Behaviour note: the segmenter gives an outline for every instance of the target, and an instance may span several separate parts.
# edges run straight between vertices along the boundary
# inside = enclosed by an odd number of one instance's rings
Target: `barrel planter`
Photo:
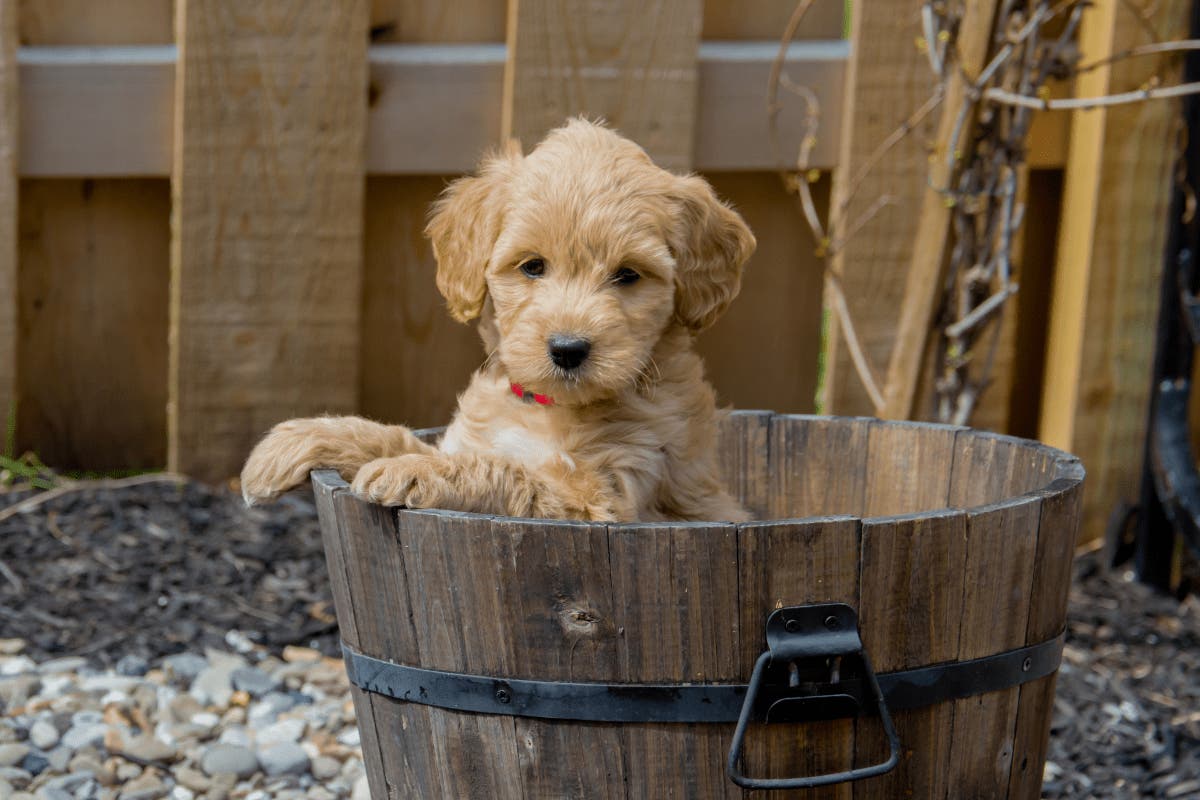
[[[1038,798],[1045,757],[1083,477],[1078,459],[1034,442],[949,426],[738,411],[724,421],[719,444],[727,481],[758,522],[604,524],[507,518],[439,510],[388,509],[358,500],[335,472],[315,471],[313,481],[373,798],[730,798],[768,795],[733,782],[811,779],[856,770],[855,781],[771,791],[769,797],[910,798]],[[734,763],[726,764],[739,727]]]

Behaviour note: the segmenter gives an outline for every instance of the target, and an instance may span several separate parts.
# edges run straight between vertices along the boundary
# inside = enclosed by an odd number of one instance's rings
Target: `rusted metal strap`
[[[343,652],[349,678],[360,689],[400,700],[462,711],[541,718],[602,722],[737,723],[748,688],[743,684],[633,684],[528,680],[447,672],[399,664],[361,654],[343,642]],[[877,675],[878,683],[889,709],[896,712],[1011,688],[1054,673],[1060,664],[1065,632],[1041,643],[972,660],[954,662]],[[812,690],[816,696],[836,685],[853,692],[852,680],[826,684]],[[830,718],[823,713],[816,718]]]

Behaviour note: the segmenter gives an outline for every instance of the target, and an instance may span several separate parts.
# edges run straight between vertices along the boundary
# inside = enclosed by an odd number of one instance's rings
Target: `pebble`
[[[269,746],[259,751],[258,760],[267,776],[302,774],[309,770],[309,757],[306,751],[296,743],[284,742]]]
[[[0,800],[350,800],[355,783],[364,773],[354,722],[348,684],[336,661],[302,647],[289,652],[291,661],[274,657],[258,645],[242,654],[210,651],[203,655],[180,653],[154,663],[122,658],[119,669],[93,670],[80,659],[55,659],[46,673],[39,665],[13,661],[21,655],[0,655],[0,664],[20,674],[0,678],[0,736]]]
[[[149,664],[147,660],[137,655],[129,654],[119,659],[115,666],[115,670],[118,675],[136,677],[143,677],[149,670]]]
[[[250,667],[244,667],[233,670],[231,674],[232,685],[235,690],[244,691],[253,697],[259,697],[272,691],[279,686],[279,681],[258,669]]]
[[[43,662],[38,669],[43,675],[48,674],[54,674],[72,672],[76,672],[88,666],[86,658],[80,657],[66,657]]]
[[[221,774],[233,774],[240,778],[246,778],[255,773],[259,766],[258,761],[253,752],[242,746],[218,743],[210,747],[204,754],[201,761],[201,767],[210,776]]]
[[[60,738],[59,732],[55,726],[46,719],[38,719],[31,727],[29,731],[29,741],[35,747],[41,750],[48,750],[54,747],[58,742]]]
[[[0,767],[11,767],[20,764],[30,752],[30,747],[23,744],[5,744],[0,746]]]

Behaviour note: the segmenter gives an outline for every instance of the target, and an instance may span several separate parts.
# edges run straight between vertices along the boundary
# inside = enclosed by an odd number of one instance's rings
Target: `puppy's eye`
[[[633,269],[628,267],[622,267],[613,273],[612,280],[615,284],[622,285],[629,285],[638,281],[642,277],[639,273]]]
[[[533,278],[537,278],[543,276],[545,271],[545,265],[544,260],[537,258],[533,258],[522,263],[519,268],[522,273],[528,277]]]

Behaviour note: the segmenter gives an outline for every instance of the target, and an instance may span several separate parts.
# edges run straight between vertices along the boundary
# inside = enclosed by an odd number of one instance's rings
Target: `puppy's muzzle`
[[[555,365],[565,370],[572,370],[578,368],[586,359],[590,352],[590,342],[586,339],[578,337],[566,336],[556,334],[549,337],[547,341],[549,357]]]

